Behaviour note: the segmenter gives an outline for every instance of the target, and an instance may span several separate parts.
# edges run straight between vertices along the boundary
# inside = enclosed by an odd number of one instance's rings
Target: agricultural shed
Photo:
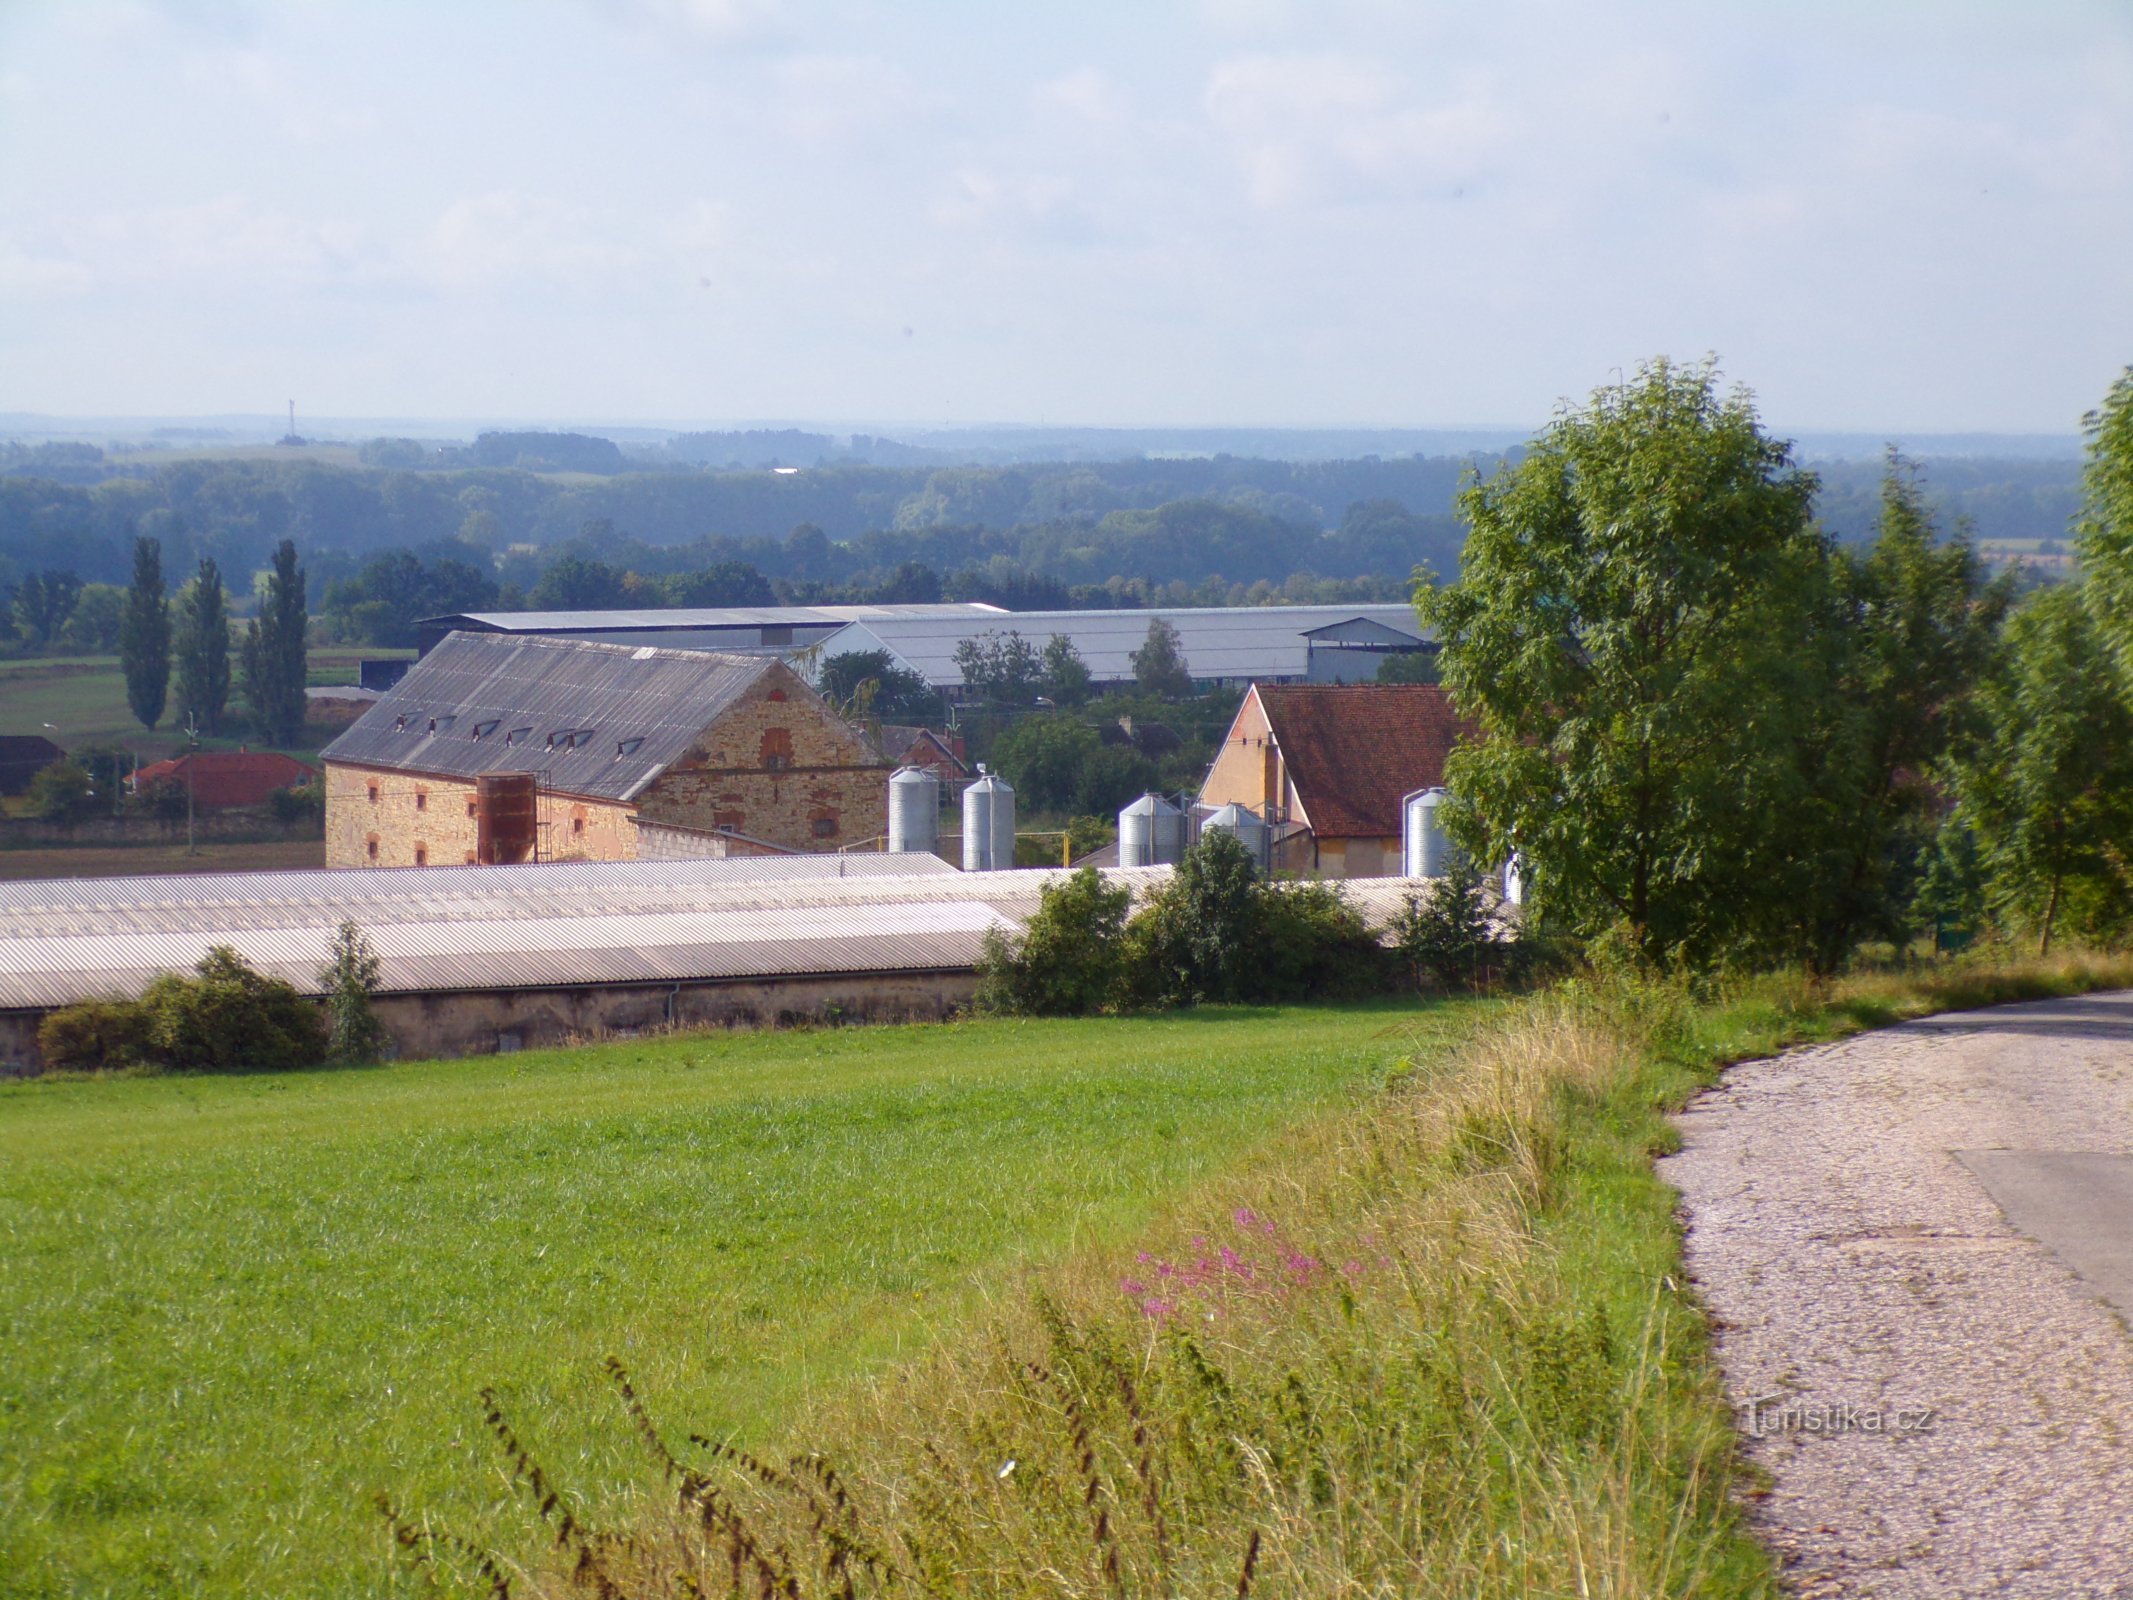
[[[1005,615],[998,608],[980,601],[865,605],[582,610],[460,613],[424,619],[417,623],[419,648],[425,656],[451,632],[488,632],[578,638],[602,642],[732,651],[805,649],[855,622],[926,617],[962,618]]]
[[[0,883],[0,1062],[15,1071],[35,1070],[35,1027],[48,1010],[87,998],[138,996],[158,974],[188,971],[212,946],[230,945],[259,969],[315,995],[333,936],[344,919],[361,926],[382,960],[380,1013],[403,1055],[463,1055],[670,1026],[767,1023],[807,1017],[870,1019],[941,1017],[968,999],[987,931],[1019,929],[1059,869],[962,874],[932,855],[859,855],[445,868],[419,873],[375,869]],[[1390,880],[1354,887],[1367,916],[1382,925],[1411,883]],[[1114,871],[1112,878],[1143,893],[1171,869]]]

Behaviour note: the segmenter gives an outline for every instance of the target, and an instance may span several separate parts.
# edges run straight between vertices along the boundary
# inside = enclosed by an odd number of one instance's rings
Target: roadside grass
[[[504,1546],[533,1540],[534,1518],[481,1461],[480,1389],[530,1419],[588,1518],[644,1514],[642,1461],[598,1375],[610,1353],[700,1429],[764,1444],[813,1401],[1022,1296],[1032,1267],[1113,1248],[1149,1226],[1171,1196],[1227,1170],[1287,1127],[1350,1104],[1423,1038],[1467,1026],[1475,1005],[1221,1011],[1153,1018],[667,1037],[578,1049],[299,1075],[25,1081],[0,1086],[0,1582],[9,1595],[369,1595],[413,1586],[369,1500],[381,1490]]]
[[[973,1327],[890,1371],[814,1397],[770,1447],[728,1431],[616,1350],[614,1429],[639,1434],[642,1514],[602,1523],[542,1410],[497,1393],[486,1452],[529,1503],[555,1492],[541,1538],[499,1547],[411,1495],[392,1505],[404,1559],[466,1592],[791,1595],[932,1594],[1146,1597],[1173,1595],[1776,1596],[1776,1574],[1745,1528],[1735,1436],[1700,1310],[1682,1275],[1675,1199],[1651,1164],[1677,1141],[1667,1117],[1729,1062],[1946,1009],[2133,985],[2133,958],[2074,955],[2044,962],[1990,954],[1934,967],[1863,974],[1821,987],[1787,974],[1690,988],[1633,979],[1580,978],[1421,1043],[1410,1068],[1359,1107],[1298,1123],[1254,1160],[1178,1197],[1129,1249],[1106,1243],[1042,1272]]]

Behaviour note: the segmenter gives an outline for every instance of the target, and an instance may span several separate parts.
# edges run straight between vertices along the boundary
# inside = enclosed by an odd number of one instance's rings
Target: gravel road
[[[1754,1461],[1771,1482],[1750,1508],[1760,1535],[1782,1560],[1789,1589],[1803,1596],[2133,1596],[2133,1342],[2121,1317],[2133,1269],[2133,1158],[2133,1114],[2133,992],[1943,1016],[1734,1068],[1679,1119],[1685,1148],[1660,1166],[1684,1197],[1690,1273],[1717,1326],[1717,1351]]]

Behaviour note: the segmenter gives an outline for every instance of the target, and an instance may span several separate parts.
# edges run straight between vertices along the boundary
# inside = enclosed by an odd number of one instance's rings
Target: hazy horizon
[[[320,418],[619,419],[900,419],[819,426],[1524,432],[1646,357],[1717,354],[1781,433],[2069,436],[2133,353],[2133,9],[2107,0],[1735,9],[1633,0],[1609,8],[1212,0],[1077,8],[1069,24],[1034,12],[745,0],[541,0],[435,8],[206,0],[89,0],[0,9],[0,411],[63,417],[271,416],[289,395]]]

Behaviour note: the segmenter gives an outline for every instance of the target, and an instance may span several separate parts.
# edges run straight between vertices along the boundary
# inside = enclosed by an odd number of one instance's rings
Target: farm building
[[[911,766],[930,771],[945,784],[960,784],[972,775],[963,758],[963,740],[959,734],[941,734],[927,728],[884,723],[879,730],[879,742],[887,758],[898,767]]]
[[[503,864],[531,860],[633,860],[641,822],[738,833],[771,847],[820,851],[880,834],[890,767],[864,734],[840,718],[791,667],[773,655],[740,655],[525,635],[458,633],[445,638],[322,754],[326,772],[326,862],[329,867]]]
[[[614,643],[728,651],[798,651],[820,643],[854,623],[881,620],[999,618],[1008,614],[982,601],[922,604],[740,607],[677,609],[500,612],[464,613],[424,619],[417,624],[420,652],[425,655],[453,631],[533,634]]]
[[[1189,673],[1201,684],[1372,682],[1387,657],[1435,649],[1405,604],[1133,609],[1010,613],[977,603],[909,606],[745,608],[696,611],[607,611],[462,614],[425,620],[420,626],[426,649],[452,629],[792,654],[805,650],[825,660],[838,655],[881,651],[954,698],[965,688],[955,652],[964,643],[1015,632],[1039,651],[1054,634],[1072,640],[1099,688],[1133,682],[1132,654],[1146,642],[1151,621],[1161,618],[1177,630]]]
[[[194,805],[206,810],[266,805],[274,791],[306,785],[318,775],[314,769],[300,760],[276,752],[202,751],[140,767],[130,780],[138,793],[163,785],[190,791]]]
[[[1374,878],[1400,873],[1404,796],[1443,783],[1445,759],[1467,730],[1444,691],[1435,685],[1255,686],[1245,696],[1198,796],[1203,808],[1242,803],[1270,823],[1275,868],[1342,878]]]
[[[85,999],[138,996],[158,974],[187,971],[214,945],[230,945],[258,969],[314,995],[335,932],[345,919],[363,928],[383,963],[378,1011],[403,1055],[472,1054],[670,1026],[748,1025],[806,1018],[882,1019],[941,1017],[970,998],[986,932],[1020,928],[1058,871],[959,873],[932,855],[607,862],[406,872],[321,871],[0,883],[0,1062],[15,1071],[35,1070],[35,1029],[47,1011]],[[1404,882],[1363,886],[1357,900],[1375,923],[1391,917]],[[1143,893],[1170,868],[1115,873],[1114,878]]]
[[[39,770],[65,758],[66,752],[53,741],[40,735],[0,735],[0,795],[15,796],[27,791]]]

